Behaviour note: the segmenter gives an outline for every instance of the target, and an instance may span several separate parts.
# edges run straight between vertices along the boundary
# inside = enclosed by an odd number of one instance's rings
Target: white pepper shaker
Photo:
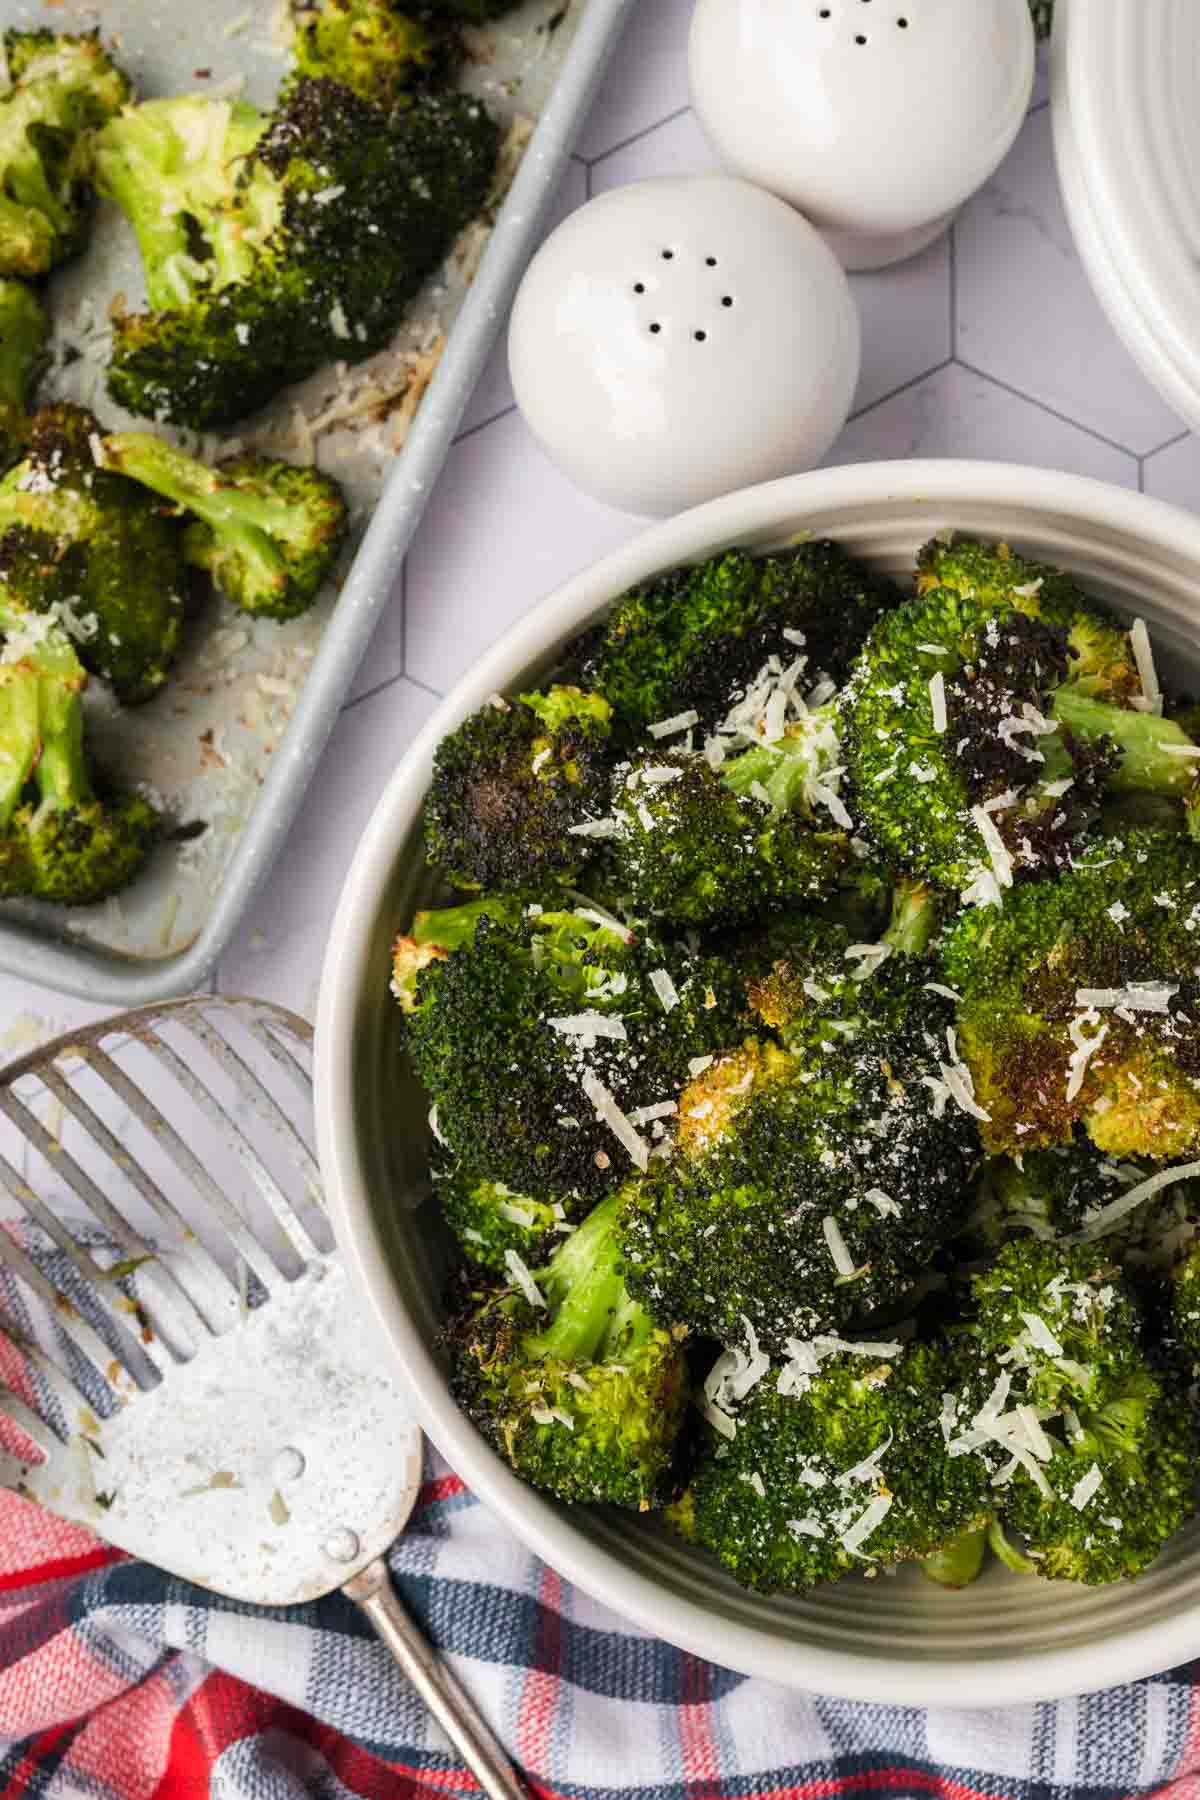
[[[847,269],[877,269],[918,253],[947,228],[960,206],[993,174],[1017,135],[1028,108],[1035,71],[1035,35],[1027,0],[696,0],[690,35],[690,81],[695,112],[720,159],[729,169],[768,188],[796,207],[818,226]]]

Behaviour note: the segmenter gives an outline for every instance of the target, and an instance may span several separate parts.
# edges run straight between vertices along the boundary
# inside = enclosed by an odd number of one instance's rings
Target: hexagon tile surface
[[[1190,507],[1200,498],[1200,446],[1140,375],[1091,294],[1066,225],[1055,176],[1043,74],[1026,126],[1001,170],[960,215],[952,234],[910,265],[853,280],[864,324],[864,364],[853,417],[828,459],[832,463],[921,455],[985,457],[1053,466],[1134,487]],[[475,657],[548,590],[641,527],[575,491],[537,449],[513,408],[501,341],[481,383],[411,550],[406,569],[285,853],[218,973],[224,990],[258,991],[310,1009],[328,927],[347,860],[385,779],[438,700]],[[715,162],[688,106],[685,44],[692,0],[639,0],[577,146],[552,218],[562,218],[590,194],[646,176],[704,171]],[[27,1039],[32,1014],[47,1031],[79,1022],[95,1009],[4,979],[0,996]]]

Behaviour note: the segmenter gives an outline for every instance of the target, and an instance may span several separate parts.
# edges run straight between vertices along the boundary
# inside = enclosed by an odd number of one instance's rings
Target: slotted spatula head
[[[421,1474],[421,1437],[407,1400],[383,1367],[370,1325],[335,1256],[311,1142],[310,1029],[300,1018],[262,1002],[201,996],[137,1011],[72,1034],[0,1073],[0,1483],[98,1532],[111,1543],[178,1576],[237,1599],[269,1606],[305,1602],[343,1585],[391,1544],[411,1514]]]

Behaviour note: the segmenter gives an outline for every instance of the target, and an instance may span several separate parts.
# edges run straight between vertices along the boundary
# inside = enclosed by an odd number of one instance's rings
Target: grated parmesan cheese
[[[505,1264],[514,1284],[521,1292],[530,1305],[540,1310],[545,1310],[546,1302],[529,1270],[516,1251],[511,1248],[505,1252]]]
[[[1132,1187],[1101,1209],[1088,1220],[1079,1235],[1081,1239],[1088,1240],[1105,1235],[1112,1226],[1150,1197],[1169,1185],[1200,1176],[1200,1161],[1193,1161],[1170,1169],[1162,1170]]]
[[[576,1014],[549,1018],[545,1021],[552,1029],[563,1035],[574,1036],[592,1040],[603,1038],[619,1041],[627,1041],[628,1034],[622,1019],[593,1010]]]
[[[1101,1487],[1103,1478],[1097,1463],[1093,1462],[1091,1466],[1075,1485],[1070,1496],[1070,1503],[1078,1511],[1084,1510]]]
[[[888,1492],[876,1496],[850,1528],[842,1536],[840,1542],[849,1553],[855,1553],[868,1541],[890,1510],[893,1503],[893,1496]]]
[[[648,979],[657,997],[665,1012],[669,1012],[680,1003],[680,997],[669,972],[664,968],[659,968],[650,972]]]
[[[583,1077],[582,1086],[585,1094],[595,1107],[598,1117],[607,1124],[639,1170],[645,1172],[648,1167],[650,1152],[649,1147],[639,1135],[629,1118],[621,1110],[613,1096],[601,1081],[590,1071]]]
[[[855,1272],[855,1266],[837,1221],[832,1215],[826,1215],[822,1221],[822,1228],[832,1260],[839,1275],[852,1276]]]
[[[971,818],[984,842],[996,882],[1002,888],[1012,887],[1013,881],[1013,860],[989,812],[981,804],[971,808]]]
[[[681,734],[699,723],[699,714],[692,708],[671,718],[649,725],[648,730],[650,736],[656,739],[662,739]]]
[[[948,718],[944,674],[939,671],[930,679],[929,690],[932,710],[933,730],[939,735],[944,734],[948,727]]]
[[[1141,681],[1146,705],[1144,709],[1160,717],[1163,710],[1163,698],[1157,675],[1151,642],[1145,621],[1139,618],[1134,621],[1130,631],[1130,644]]]

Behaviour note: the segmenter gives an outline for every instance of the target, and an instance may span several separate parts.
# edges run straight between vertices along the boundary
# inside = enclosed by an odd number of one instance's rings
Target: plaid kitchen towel
[[[418,1509],[390,1562],[402,1597],[485,1710],[536,1795],[641,1800],[901,1800],[935,1794],[951,1800],[1109,1800],[1160,1793],[1200,1800],[1200,1691],[1192,1668],[1073,1702],[970,1714],[842,1703],[747,1680],[649,1638],[566,1584],[511,1537],[433,1455]],[[356,1611],[339,1597],[271,1616],[205,1594],[115,1553],[19,1499],[0,1495],[0,1800],[35,1794],[49,1800],[298,1800],[302,1796],[451,1800],[478,1792]]]

